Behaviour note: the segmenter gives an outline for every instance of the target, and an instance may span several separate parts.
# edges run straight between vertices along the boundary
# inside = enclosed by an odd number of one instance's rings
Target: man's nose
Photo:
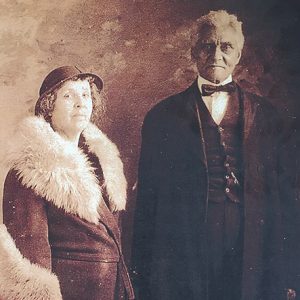
[[[220,45],[216,45],[216,47],[214,49],[213,56],[216,62],[217,61],[222,59],[222,51]]]

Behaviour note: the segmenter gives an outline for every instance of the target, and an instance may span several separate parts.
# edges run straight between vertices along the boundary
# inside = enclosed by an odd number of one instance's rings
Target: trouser
[[[242,219],[242,209],[240,204],[234,203],[227,199],[221,203],[210,202],[208,208],[207,231],[208,278],[208,290],[209,300],[240,300],[241,285],[242,247],[242,228],[243,224]]]

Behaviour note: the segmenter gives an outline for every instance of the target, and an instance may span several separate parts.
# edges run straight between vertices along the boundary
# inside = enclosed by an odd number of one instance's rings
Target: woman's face
[[[67,81],[61,86],[57,92],[57,98],[56,98],[51,120],[54,130],[67,136],[73,136],[81,133],[87,126],[90,120],[91,115],[93,107],[91,91],[89,82],[86,80],[79,80],[75,81]]]

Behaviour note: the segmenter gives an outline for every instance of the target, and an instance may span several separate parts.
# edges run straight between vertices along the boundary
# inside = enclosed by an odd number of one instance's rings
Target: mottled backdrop
[[[247,38],[243,56],[235,76],[242,86],[259,94],[270,96],[270,100],[279,108],[288,125],[297,118],[297,103],[299,92],[299,31],[299,16],[298,1],[256,0],[223,1],[217,0],[71,0],[64,1],[58,0],[0,0],[0,136],[1,140],[0,159],[5,157],[5,147],[17,121],[23,116],[32,112],[42,80],[51,69],[63,65],[74,64],[86,71],[92,71],[103,77],[108,101],[107,119],[100,125],[119,147],[122,155],[129,184],[128,212],[123,215],[124,247],[129,260],[132,219],[134,208],[136,174],[140,141],[140,129],[145,112],[162,98],[186,88],[195,78],[195,68],[190,62],[189,39],[189,29],[193,21],[210,10],[223,8],[238,14],[244,23],[244,32]],[[1,193],[6,170],[2,166],[0,174]]]

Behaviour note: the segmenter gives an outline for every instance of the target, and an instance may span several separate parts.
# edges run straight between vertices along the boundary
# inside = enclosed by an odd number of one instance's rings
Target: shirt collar
[[[222,82],[218,84],[211,82],[207,80],[199,75],[198,76],[197,81],[198,87],[201,93],[202,93],[202,89],[201,88],[202,84],[207,84],[216,86],[220,85],[224,85],[228,83],[232,82],[232,75],[228,75],[230,76]]]

